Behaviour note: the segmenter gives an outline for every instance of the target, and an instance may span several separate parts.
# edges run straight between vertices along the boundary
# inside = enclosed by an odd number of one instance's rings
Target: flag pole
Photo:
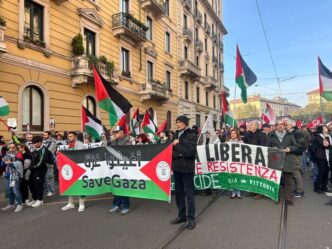
[[[236,81],[235,83],[234,98],[233,106],[233,110],[234,116],[236,116],[235,110],[236,108],[235,102],[236,98],[236,87],[237,89],[236,85]],[[235,124],[235,117],[233,119],[233,126],[232,124],[233,128]]]
[[[325,116],[323,104],[322,96],[320,96],[320,109],[322,117],[323,123],[325,122]]]

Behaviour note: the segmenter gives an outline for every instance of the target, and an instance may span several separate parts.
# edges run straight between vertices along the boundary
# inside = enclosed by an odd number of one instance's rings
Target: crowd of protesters
[[[304,197],[304,191],[302,175],[309,169],[312,173],[314,191],[318,194],[329,192],[328,181],[332,182],[332,152],[332,127],[321,125],[308,130],[305,126],[298,128],[293,120],[285,120],[279,120],[275,123],[261,125],[260,121],[251,121],[248,126],[243,125],[238,128],[223,128],[214,132],[218,142],[236,142],[277,148],[286,152],[285,158],[282,165],[282,186],[284,187],[286,203],[290,206],[294,205],[293,198],[299,198]],[[24,137],[19,139],[12,130],[12,140],[7,144],[0,135],[0,152],[1,160],[0,169],[6,181],[6,195],[8,199],[8,205],[2,209],[3,211],[12,210],[16,212],[22,211],[24,205],[36,208],[43,206],[44,196],[49,197],[56,193],[57,171],[56,155],[58,146],[67,145],[69,150],[79,150],[84,148],[83,143],[95,142],[83,134],[72,131],[62,133],[45,131],[42,136],[27,133]],[[120,145],[137,145],[173,142],[173,160],[172,165],[175,187],[175,198],[178,209],[178,215],[170,224],[175,224],[187,222],[186,228],[191,229],[195,228],[195,208],[193,179],[195,170],[195,157],[197,141],[200,134],[200,128],[196,126],[189,128],[189,119],[185,116],[179,116],[176,121],[176,132],[164,130],[158,134],[158,138],[142,133],[135,137],[126,135],[122,126],[116,126],[106,134],[102,140],[107,146]],[[114,196],[113,204],[110,210],[111,213],[119,212],[126,215],[130,209],[130,198],[121,196]],[[62,207],[63,211],[75,208],[74,197],[70,196],[66,205]],[[240,190],[234,188],[229,195],[231,199],[242,198]],[[79,213],[85,210],[85,197],[80,195],[78,209]],[[254,199],[260,199],[264,196],[255,194]],[[203,141],[208,144],[211,135]],[[326,204],[332,206],[332,200]]]

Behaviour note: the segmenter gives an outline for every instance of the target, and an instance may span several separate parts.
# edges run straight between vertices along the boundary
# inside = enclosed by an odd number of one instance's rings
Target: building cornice
[[[228,33],[220,18],[218,16],[213,9],[211,5],[208,1],[209,0],[201,0],[202,4],[207,11],[208,11],[210,15],[214,20],[214,21],[221,31],[222,31],[224,35],[228,34]]]

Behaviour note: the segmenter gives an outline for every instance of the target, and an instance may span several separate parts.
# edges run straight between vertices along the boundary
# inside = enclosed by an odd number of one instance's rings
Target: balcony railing
[[[196,21],[196,22],[201,24],[202,22],[202,15],[200,11],[196,10],[195,9],[194,17]]]
[[[218,64],[218,57],[214,56],[213,55],[212,61],[215,67],[216,66],[217,68]]]
[[[142,7],[143,9],[151,11],[154,15],[158,17],[164,14],[165,14],[166,8],[166,2],[162,0],[142,0]]]
[[[192,0],[181,0],[183,6],[189,10],[193,9],[192,8]]]
[[[221,40],[219,43],[219,47],[222,51],[223,49],[223,42]]]
[[[146,38],[146,34],[147,28],[145,25],[128,13],[120,12],[121,13],[114,14],[112,17],[112,24],[113,32],[115,36],[122,36],[120,35],[126,36],[130,38],[136,42],[141,42],[145,40]]]
[[[206,23],[205,24],[205,28],[204,26],[205,30],[205,31],[208,35],[211,34],[211,28],[210,24]]]
[[[221,61],[219,64],[219,70],[222,72],[224,72],[224,65]]]
[[[169,98],[169,92],[166,86],[158,82],[160,81],[156,81],[152,80],[153,81],[148,81],[148,82],[141,85],[140,96],[140,98],[142,102],[145,101],[152,99],[154,99],[160,101],[167,101]]]
[[[196,52],[201,53],[203,50],[203,45],[202,41],[198,40],[195,41],[195,46]]]
[[[5,40],[4,36],[5,38],[5,33],[6,27],[0,25],[0,56],[2,53],[6,53],[8,52],[6,44],[4,38]]]
[[[187,76],[192,78],[195,79],[199,78],[201,75],[201,71],[199,67],[198,67],[192,62],[187,59],[180,61],[179,66],[179,74],[182,76]]]
[[[183,38],[189,42],[192,42],[193,38],[193,34],[191,29],[188,28],[184,28],[183,33]]]
[[[72,65],[72,70],[71,74],[72,78],[72,86],[75,87],[81,84],[85,84],[91,81],[88,81],[93,78],[92,65],[95,65],[96,68],[100,73],[107,81],[111,81],[111,79],[113,75],[113,68],[111,68],[106,64],[101,62],[97,62],[97,61],[91,58],[90,59],[86,56],[85,55],[81,56],[77,56],[73,58]]]
[[[208,76],[203,79],[206,89],[207,88],[216,88],[218,85],[218,81],[214,78],[210,76]]]
[[[217,42],[218,38],[217,34],[213,32],[212,34],[212,38],[213,42]]]

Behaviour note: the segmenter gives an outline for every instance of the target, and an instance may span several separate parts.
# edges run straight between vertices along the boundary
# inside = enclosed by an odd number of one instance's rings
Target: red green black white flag
[[[108,112],[109,116],[110,126],[112,127],[118,122],[120,118],[128,112],[132,106],[129,101],[125,98],[117,91],[112,87],[110,83],[106,81],[94,67],[93,68],[94,79],[95,83],[96,97],[100,108]]]
[[[241,98],[243,102],[243,103],[247,103],[247,88],[252,85],[257,81],[257,77],[256,76],[246,63],[242,57],[239,50],[239,48],[237,45],[236,65],[236,73],[235,80],[237,84],[241,90]]]
[[[318,56],[319,79],[320,93],[320,94],[324,99],[328,101],[332,101],[332,73],[322,62]]]
[[[93,140],[101,140],[101,137],[104,132],[104,128],[100,120],[91,113],[90,112],[90,111],[83,106],[82,107],[82,121],[83,131],[85,132],[93,138],[95,139]]]

